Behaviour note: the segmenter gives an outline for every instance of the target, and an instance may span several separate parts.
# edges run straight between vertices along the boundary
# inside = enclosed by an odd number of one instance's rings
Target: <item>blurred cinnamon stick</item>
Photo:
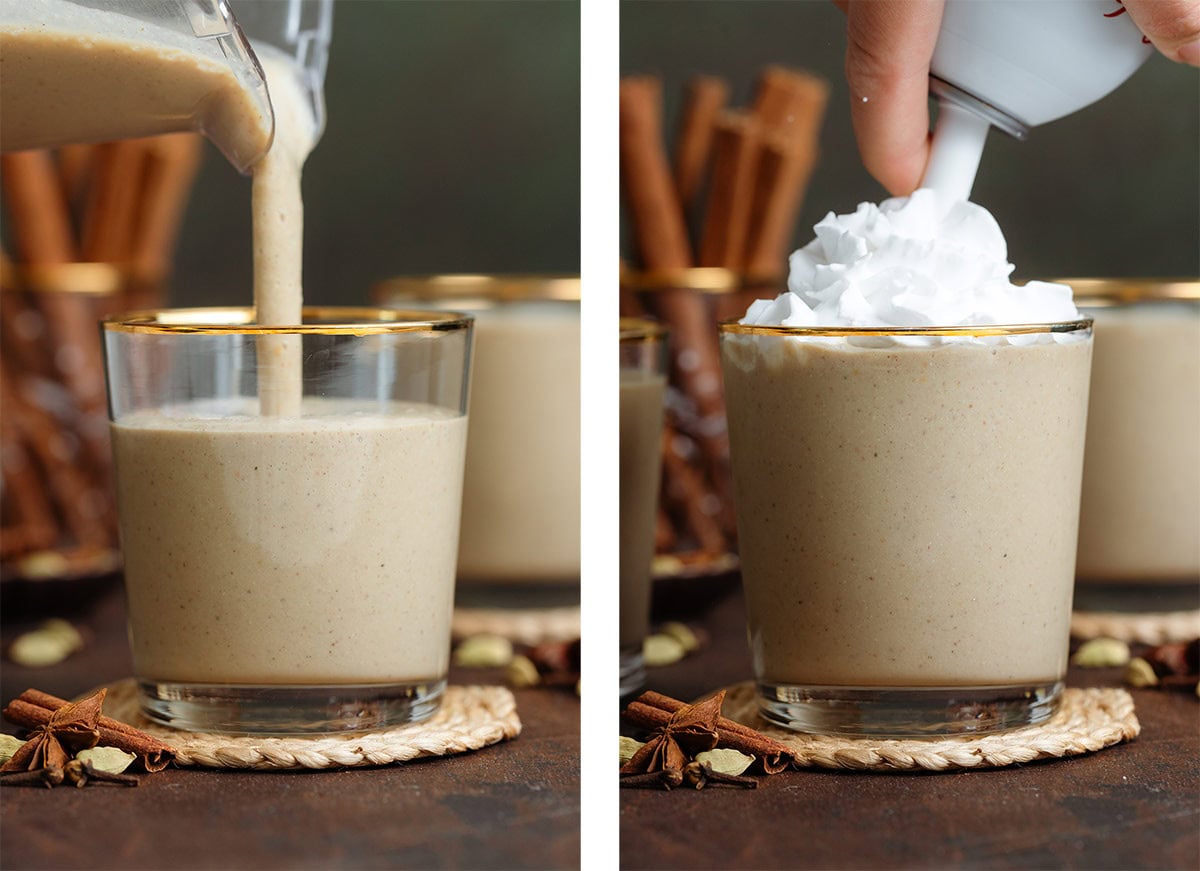
[[[702,475],[692,467],[677,445],[680,435],[673,427],[665,424],[662,438],[663,466],[665,477],[664,494],[669,504],[684,516],[685,525],[695,538],[701,550],[716,554],[724,552],[726,548],[726,539],[715,516],[714,506],[717,498]]]
[[[50,155],[42,150],[0,154],[0,174],[19,253],[26,264],[44,265],[70,262],[76,259],[77,248],[73,239],[68,208]],[[83,410],[104,409],[104,382],[96,318],[91,300],[68,293],[48,293],[38,295],[37,302],[43,313],[57,348],[54,358],[55,367]]]
[[[24,444],[28,446],[42,469],[50,493],[67,529],[76,542],[86,547],[104,547],[111,544],[109,530],[104,517],[104,500],[97,500],[97,491],[77,464],[78,456],[52,417],[35,403],[27,401],[8,373],[0,368],[0,404],[5,410],[5,417],[12,421]]]
[[[94,147],[92,179],[82,225],[82,260],[123,264],[130,259],[133,248],[133,232],[141,190],[142,172],[147,150],[145,140],[127,140],[100,144]]]
[[[743,259],[749,226],[761,132],[759,122],[750,114],[738,110],[722,113],[716,127],[713,170],[700,247],[700,265],[739,269]]]
[[[88,144],[73,144],[60,147],[57,152],[59,176],[67,202],[73,210],[81,205],[89,183],[95,146]]]
[[[620,84],[620,157],[623,186],[633,221],[642,263],[648,271],[686,268],[693,263],[680,201],[677,196],[662,144],[661,83],[654,77],[624,77]]]
[[[729,86],[724,80],[709,76],[695,76],[688,82],[675,153],[675,183],[679,199],[685,211],[696,200],[703,182],[712,149],[718,116],[728,100]]]
[[[753,279],[774,279],[783,275],[793,230],[809,180],[817,162],[819,133],[828,100],[829,87],[825,81],[810,74],[770,66],[760,79],[754,112],[766,132],[760,156],[758,173],[752,198],[751,221],[742,269]]]
[[[198,134],[183,133],[167,135],[145,140],[147,151],[143,172],[140,200],[131,252],[134,285],[143,289],[158,289],[167,278],[190,191],[202,159],[202,140]],[[130,307],[141,307],[137,301],[130,301]]]
[[[9,407],[0,417],[0,471],[3,477],[3,524],[0,528],[0,556],[8,558],[17,554],[51,547],[57,539],[57,523],[51,506],[44,493],[39,475],[25,440]],[[4,370],[4,361],[0,358],[0,383],[7,383],[8,377]]]

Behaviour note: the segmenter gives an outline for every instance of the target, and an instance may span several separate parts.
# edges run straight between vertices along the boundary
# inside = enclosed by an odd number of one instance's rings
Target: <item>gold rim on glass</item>
[[[1140,302],[1161,302],[1200,301],[1200,279],[1171,278],[1056,278],[1054,282],[1068,285],[1072,288],[1077,306],[1099,307]]]
[[[254,323],[255,309],[247,307],[148,310],[121,314],[104,320],[103,327],[109,331],[164,334],[235,334],[258,335],[276,334],[321,335],[364,335],[411,332],[447,332],[466,329],[472,321],[471,316],[457,312],[439,312],[360,307],[304,307],[302,316],[305,323],[298,325],[265,326]]]
[[[486,302],[546,301],[579,302],[581,297],[581,278],[576,275],[527,275],[446,274],[418,276],[399,276],[377,283],[372,290],[372,299],[381,304],[394,300],[436,302],[475,300]]]
[[[719,326],[722,333],[810,337],[879,337],[902,336],[929,337],[935,336],[958,337],[979,337],[1076,332],[1091,329],[1093,322],[1090,317],[1077,320],[1057,323],[955,326],[951,327],[929,326],[899,327],[849,327],[753,325],[742,324],[735,320],[722,321]]]
[[[667,333],[665,328],[657,322],[641,318],[620,318],[619,324],[620,328],[620,341],[624,343],[629,342],[652,341],[664,339]]]
[[[620,280],[621,288],[638,292],[650,292],[670,290],[684,290],[713,295],[729,294],[747,290],[760,290],[771,287],[777,287],[781,282],[776,280],[756,279],[723,267],[694,267],[681,269],[640,272],[622,270]]]
[[[0,259],[0,289],[46,293],[66,293],[102,296],[116,294],[129,280],[128,270],[111,263],[101,262],[87,262],[29,265],[16,266],[5,259]]]

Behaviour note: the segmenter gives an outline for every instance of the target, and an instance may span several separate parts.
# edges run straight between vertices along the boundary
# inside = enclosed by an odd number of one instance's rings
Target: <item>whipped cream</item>
[[[1020,324],[1070,321],[1080,318],[1067,285],[1034,281],[1018,286],[1008,280],[1014,266],[1007,262],[1007,246],[998,224],[986,209],[964,200],[946,204],[930,189],[920,189],[907,198],[892,198],[877,205],[863,202],[853,214],[829,214],[815,226],[815,239],[790,256],[789,290],[775,299],[754,301],[740,323],[751,325],[792,326],[900,327]]]

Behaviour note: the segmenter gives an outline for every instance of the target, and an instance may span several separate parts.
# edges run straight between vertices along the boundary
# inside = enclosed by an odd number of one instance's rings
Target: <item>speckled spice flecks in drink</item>
[[[947,343],[937,347],[869,347],[768,335],[723,335],[722,347],[743,575],[756,677],[781,686],[926,687],[1035,684],[1056,681],[1065,673],[1091,346],[1090,340],[1012,344]]]
[[[212,419],[131,413],[112,427],[135,670],[141,679],[198,683],[292,685],[420,682],[443,677],[446,671],[467,419],[452,411],[416,404],[356,415],[354,401],[306,399],[302,418],[263,418],[253,415]]]

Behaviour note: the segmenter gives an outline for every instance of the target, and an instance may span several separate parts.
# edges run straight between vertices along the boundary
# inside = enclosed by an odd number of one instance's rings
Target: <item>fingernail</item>
[[[1200,66],[1200,39],[1194,41],[1184,45],[1177,49],[1176,55],[1181,62],[1194,66]]]

